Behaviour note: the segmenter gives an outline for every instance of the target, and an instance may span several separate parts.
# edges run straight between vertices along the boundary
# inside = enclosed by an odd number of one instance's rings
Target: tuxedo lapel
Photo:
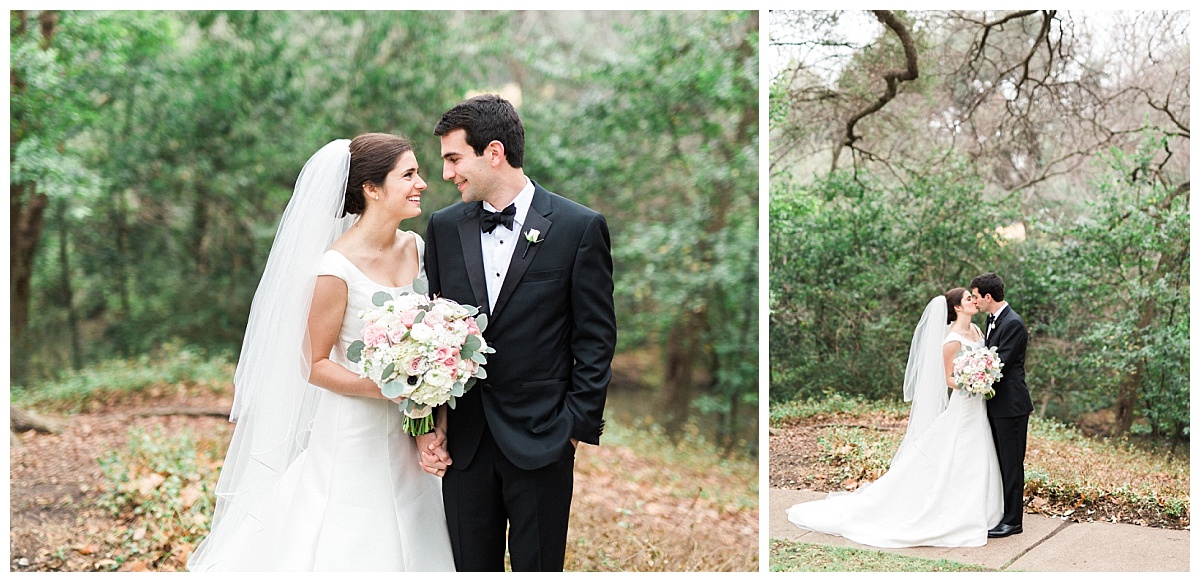
[[[474,203],[468,207],[463,216],[457,223],[459,236],[468,278],[470,283],[476,304],[482,312],[490,313],[483,261],[479,220],[482,203]]]
[[[534,244],[525,239],[530,230],[539,230],[538,241],[546,241],[553,223],[547,218],[552,212],[552,204],[545,191],[535,184],[535,193],[521,233],[521,237],[511,261],[491,316],[493,320],[512,295],[515,289],[533,261],[544,242]]]

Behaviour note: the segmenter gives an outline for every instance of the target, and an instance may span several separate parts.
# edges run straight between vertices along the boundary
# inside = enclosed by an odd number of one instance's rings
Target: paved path
[[[1185,530],[1170,530],[1111,523],[1076,523],[1040,515],[1026,514],[1023,519],[1023,533],[1005,538],[990,539],[985,547],[973,548],[942,548],[926,547],[895,549],[872,548],[839,537],[801,529],[788,522],[786,514],[787,508],[797,503],[825,498],[822,492],[769,489],[769,538],[883,551],[929,559],[944,559],[966,564],[973,564],[1000,571],[1073,571],[1078,572],[1121,571],[1189,571],[1190,532]]]

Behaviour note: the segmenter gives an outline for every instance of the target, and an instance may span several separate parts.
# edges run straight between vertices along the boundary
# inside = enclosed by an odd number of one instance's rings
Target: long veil
[[[949,329],[947,306],[944,296],[939,295],[929,301],[914,332],[906,367],[903,388],[904,400],[912,402],[907,430],[893,461],[906,451],[909,445],[918,438],[947,406],[948,399],[942,350],[942,346]]]
[[[291,200],[285,209],[253,302],[234,379],[235,391],[230,420],[237,423],[215,491],[216,504],[210,533],[188,560],[188,570],[198,571],[210,568],[261,527],[263,514],[278,478],[305,447],[320,389],[307,383],[310,369],[307,324],[320,258],[358,217],[352,214],[338,219],[343,207],[350,160],[349,139],[338,139],[324,146],[307,161],[297,180]]]

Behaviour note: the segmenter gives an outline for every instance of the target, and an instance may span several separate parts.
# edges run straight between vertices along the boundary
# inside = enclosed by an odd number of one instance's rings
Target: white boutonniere
[[[529,248],[534,244],[541,243],[544,239],[539,238],[541,233],[538,229],[530,229],[525,233],[525,237],[527,244],[521,258],[524,258],[528,252]]]

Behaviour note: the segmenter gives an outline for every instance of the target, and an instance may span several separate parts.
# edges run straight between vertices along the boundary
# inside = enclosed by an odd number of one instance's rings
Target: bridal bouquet
[[[953,372],[952,376],[960,388],[971,394],[981,394],[988,400],[996,394],[992,385],[1004,375],[1000,371],[1004,364],[1001,362],[995,347],[988,348],[980,347],[961,349],[953,361]]]
[[[363,365],[360,377],[368,377],[380,386],[382,394],[389,399],[403,396],[404,432],[416,436],[433,430],[432,408],[445,404],[454,407],[456,397],[461,397],[478,379],[485,378],[486,354],[496,352],[484,342],[482,334],[488,318],[474,307],[461,305],[449,299],[427,297],[425,283],[418,279],[413,285],[415,293],[403,293],[397,298],[385,292],[377,292],[372,299],[374,307],[363,310],[357,316],[365,322],[361,338],[348,346],[347,359]]]

